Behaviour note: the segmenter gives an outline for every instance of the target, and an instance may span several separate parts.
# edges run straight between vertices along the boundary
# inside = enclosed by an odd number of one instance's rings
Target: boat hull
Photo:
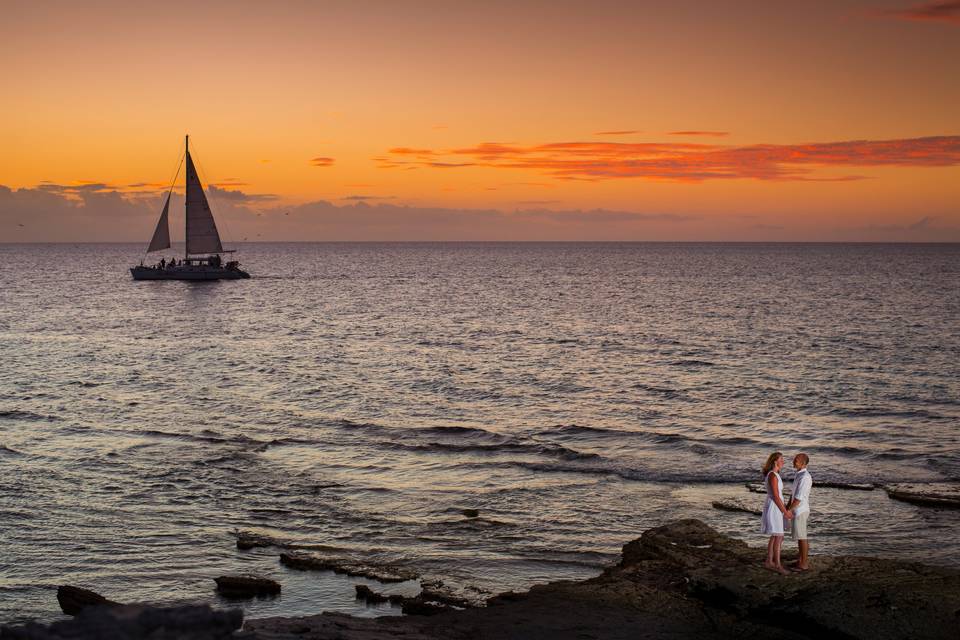
[[[245,279],[250,278],[250,274],[238,268],[230,269],[223,267],[214,267],[206,265],[187,265],[183,266],[171,267],[163,269],[140,266],[129,269],[134,280],[180,280],[203,281],[230,279]]]

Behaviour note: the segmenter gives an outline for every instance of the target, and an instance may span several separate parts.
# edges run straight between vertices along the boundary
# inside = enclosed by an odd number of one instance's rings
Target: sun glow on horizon
[[[960,26],[942,9],[891,1],[869,9],[826,3],[776,7],[755,1],[724,7],[684,1],[666,8],[658,3],[494,3],[451,7],[443,3],[283,3],[267,8],[254,3],[164,4],[163,12],[112,2],[82,8],[63,2],[50,9],[14,4],[0,27],[0,51],[8,61],[8,98],[0,106],[0,133],[10,149],[0,161],[0,240],[53,239],[50,222],[63,237],[132,239],[167,188],[186,132],[215,205],[245,229],[282,239],[343,237],[380,240],[398,233],[393,220],[402,219],[402,237],[430,239],[960,239],[960,124],[956,116]],[[294,208],[303,224],[260,229],[265,219]],[[541,218],[492,215],[543,210]],[[173,32],[179,46],[164,46]]]

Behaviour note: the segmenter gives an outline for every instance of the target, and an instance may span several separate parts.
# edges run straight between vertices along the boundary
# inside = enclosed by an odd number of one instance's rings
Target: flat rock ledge
[[[889,498],[922,506],[956,509],[960,509],[960,483],[920,484],[901,483],[883,486]]]
[[[743,512],[758,516],[762,514],[762,510],[758,501],[748,501],[734,498],[723,499],[712,502],[712,507],[719,510],[734,512]]]
[[[173,620],[179,636],[153,624],[126,625],[126,607],[88,607],[70,621],[0,630],[0,639],[45,640],[103,638],[241,638],[245,640],[385,640],[400,637],[410,640],[562,640],[585,639],[624,640],[655,639],[774,638],[785,640],[821,638],[884,640],[905,638],[956,640],[960,621],[960,571],[907,562],[850,556],[813,556],[809,572],[782,576],[761,568],[765,549],[722,535],[699,520],[681,520],[646,531],[640,538],[624,546],[621,562],[589,580],[556,582],[535,587],[524,593],[503,593],[488,600],[485,607],[441,611],[434,614],[361,618],[334,613],[292,618],[279,617],[248,620],[241,631],[222,635],[234,618],[218,619],[211,615],[237,616],[240,612],[199,611],[195,628]],[[101,615],[95,625],[86,618]],[[109,624],[121,625],[118,633]]]
[[[350,558],[334,557],[303,553],[281,553],[280,558],[280,563],[290,568],[302,570],[329,571],[355,577],[364,577],[384,583],[392,583],[418,579],[420,574],[408,568],[390,564],[374,564]]]

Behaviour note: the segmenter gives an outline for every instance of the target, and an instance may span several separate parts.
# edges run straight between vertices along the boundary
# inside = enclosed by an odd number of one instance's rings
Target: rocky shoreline
[[[345,640],[376,640],[401,637],[413,640],[484,638],[550,640],[577,639],[778,637],[783,638],[867,638],[874,640],[901,638],[955,639],[960,628],[960,571],[901,561],[848,556],[815,556],[811,572],[781,576],[761,568],[764,550],[723,535],[698,520],[682,520],[649,530],[623,547],[621,562],[592,579],[539,585],[524,593],[504,593],[489,599],[484,607],[410,609],[413,615],[367,618],[331,613],[302,617],[275,617],[243,621],[239,611],[215,611],[206,606],[168,608],[93,602],[72,619],[47,626],[35,624],[0,629],[0,639],[53,640],[109,637],[118,639],[233,638],[248,640],[338,639]],[[358,597],[378,597],[366,588]]]

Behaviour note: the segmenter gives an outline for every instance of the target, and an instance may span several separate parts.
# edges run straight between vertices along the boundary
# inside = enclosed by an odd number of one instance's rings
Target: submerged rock
[[[766,494],[767,492],[766,487],[764,483],[761,482],[757,483],[746,483],[745,486],[751,493]],[[782,490],[783,494],[785,497],[792,494],[792,489],[789,482],[785,481]]]
[[[947,508],[960,508],[960,484],[947,483],[925,484],[917,483],[913,484],[903,483],[883,486],[890,498],[901,501],[923,506]]]
[[[109,600],[103,596],[93,591],[77,587],[66,585],[58,586],[57,595],[57,600],[63,612],[68,615],[76,615],[86,608],[93,606],[121,606],[119,603]]]
[[[459,590],[449,587],[439,580],[421,581],[421,592],[415,596],[405,596],[397,594],[384,594],[376,592],[365,585],[355,585],[357,599],[376,604],[387,602],[401,606],[403,613],[410,615],[432,615],[447,610],[468,608],[485,605],[485,600],[479,597],[471,598],[463,594],[463,590]]]
[[[260,547],[269,547],[273,546],[282,547],[286,546],[285,542],[267,535],[244,531],[239,531],[236,533],[237,539],[236,545],[238,549],[245,550]]]
[[[32,623],[17,627],[0,626],[0,638],[7,640],[216,640],[232,638],[243,622],[243,613],[238,610],[216,611],[207,606],[155,607],[140,605],[119,605],[111,607],[96,606],[86,608],[70,620],[60,621],[47,625]]]
[[[450,584],[439,578],[426,578],[421,580],[421,593],[417,596],[420,600],[436,603],[450,607],[463,608],[485,607],[487,600],[492,594],[488,591],[469,585],[462,585]]]
[[[734,498],[712,501],[712,507],[716,509],[733,512],[742,512],[752,514],[757,516],[762,515],[762,510],[758,505]]]
[[[835,481],[820,481],[814,480],[814,487],[833,488],[847,490],[872,491],[876,488],[876,485],[869,483],[851,483]]]
[[[479,516],[479,509],[468,508],[461,510],[462,515],[468,518],[475,518]]]
[[[251,598],[256,596],[275,595],[281,593],[281,584],[271,579],[255,576],[243,575],[245,576],[222,576],[215,579],[217,591],[225,596],[232,598]]]
[[[388,596],[374,591],[368,585],[357,584],[359,585],[355,585],[356,598],[371,604],[377,604],[387,602],[390,600]]]
[[[390,564],[375,564],[348,558],[324,556],[302,553],[282,553],[279,560],[283,565],[294,569],[305,570],[331,571],[335,573],[358,577],[364,577],[384,583],[393,583],[417,579],[420,575],[408,568]]]

